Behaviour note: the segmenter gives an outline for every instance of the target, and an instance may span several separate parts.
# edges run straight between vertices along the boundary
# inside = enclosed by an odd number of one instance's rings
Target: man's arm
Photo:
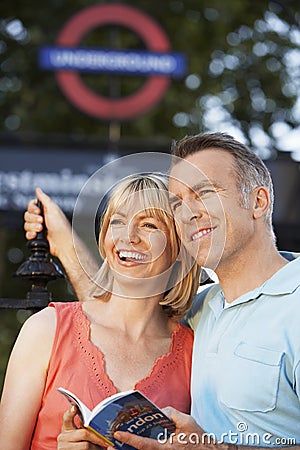
[[[170,407],[164,408],[164,409],[165,414],[173,420],[176,426],[176,432],[172,434],[169,438],[162,436],[156,440],[148,438],[144,438],[128,432],[122,432],[118,431],[114,435],[115,438],[130,445],[139,450],[184,450],[211,450],[259,450],[268,448],[269,447],[239,446],[233,443],[220,443],[214,438],[213,433],[205,433],[203,429],[199,426],[191,416],[180,412]],[[285,446],[281,445],[287,450],[300,450],[300,445]],[[108,450],[113,450],[113,447],[108,447]],[[279,446],[274,448],[279,448]]]
[[[41,210],[37,205],[35,200],[31,200],[28,204],[28,208],[24,215],[25,222],[24,227],[26,234],[28,240],[36,238],[36,233],[42,231],[44,221],[47,229],[47,238],[49,242],[50,253],[61,261],[62,264],[79,300],[83,301],[87,299],[89,293],[94,287],[91,277],[95,275],[98,269],[97,264],[84,244],[76,234],[72,232],[71,224],[59,206],[47,195],[38,188],[36,192],[37,197],[41,202],[43,206],[44,219],[41,215]]]
[[[163,434],[156,440],[149,438],[144,438],[128,432],[123,432],[117,431],[114,435],[115,438],[130,445],[139,450],[183,450],[210,450],[214,449],[231,450],[235,450],[236,446],[232,444],[214,444],[210,436],[206,435],[204,431],[195,421],[191,416],[180,412],[171,407],[163,408],[164,413],[173,420],[176,426],[176,432],[167,437]],[[108,447],[108,450],[113,450],[113,447]]]

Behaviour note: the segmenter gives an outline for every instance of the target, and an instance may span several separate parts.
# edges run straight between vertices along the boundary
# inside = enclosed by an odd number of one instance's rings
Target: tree
[[[280,144],[278,138],[299,126],[299,68],[300,55],[299,6],[295,0],[275,0],[269,1],[232,0],[225,2],[218,0],[175,0],[163,1],[131,0],[127,3],[149,14],[164,28],[170,39],[173,50],[185,53],[188,59],[188,71],[184,79],[173,81],[164,98],[158,106],[135,120],[121,124],[121,138],[171,139],[194,132],[219,129],[232,132],[251,144],[255,148],[260,148],[262,156],[268,157]],[[1,132],[26,133],[74,136],[83,140],[88,137],[101,138],[108,136],[108,124],[85,115],[70,104],[59,90],[52,72],[42,72],[37,65],[37,50],[39,46],[54,44],[59,31],[70,16],[95,2],[77,0],[61,2],[51,0],[41,8],[36,0],[27,4],[18,0],[13,0],[2,5],[2,18],[0,23],[2,63],[1,92]],[[118,27],[109,32],[105,27],[93,31],[84,39],[83,46],[108,47],[114,32],[114,44],[122,48],[142,49],[144,45],[139,38],[128,30]],[[139,78],[83,74],[84,81],[94,90],[110,95],[113,77],[114,88],[123,96],[137,89],[144,82]]]

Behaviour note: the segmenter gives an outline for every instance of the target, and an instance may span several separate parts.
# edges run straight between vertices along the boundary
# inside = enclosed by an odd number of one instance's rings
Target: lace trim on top
[[[105,397],[109,396],[118,392],[118,390],[106,372],[105,367],[105,359],[103,354],[100,349],[93,344],[90,340],[90,321],[83,311],[81,303],[75,304],[74,313],[74,342],[81,356],[85,362],[88,371],[92,381],[101,389]],[[179,323],[176,329],[172,334],[172,340],[169,352],[159,357],[155,362],[149,374],[135,384],[133,389],[142,390],[146,396],[150,393],[159,389],[161,385],[165,383],[165,379],[182,363],[182,357],[186,339],[190,331]]]

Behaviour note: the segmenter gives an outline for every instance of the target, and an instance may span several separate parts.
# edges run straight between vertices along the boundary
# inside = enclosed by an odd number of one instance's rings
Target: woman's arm
[[[28,450],[38,413],[40,409],[51,352],[56,328],[56,314],[54,308],[46,308],[28,319],[22,327],[11,354],[7,369],[5,381],[0,406],[0,442],[5,444],[5,450]]]

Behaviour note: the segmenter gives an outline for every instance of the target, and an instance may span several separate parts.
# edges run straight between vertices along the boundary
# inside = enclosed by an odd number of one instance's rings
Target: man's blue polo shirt
[[[300,259],[299,257],[283,267],[260,287],[241,296],[224,309],[224,298],[219,285],[208,288],[197,296],[189,317],[189,323],[195,333],[192,376],[192,416],[207,433],[212,433],[218,440],[244,445],[270,446],[300,443]],[[292,437],[296,441],[287,441]]]

